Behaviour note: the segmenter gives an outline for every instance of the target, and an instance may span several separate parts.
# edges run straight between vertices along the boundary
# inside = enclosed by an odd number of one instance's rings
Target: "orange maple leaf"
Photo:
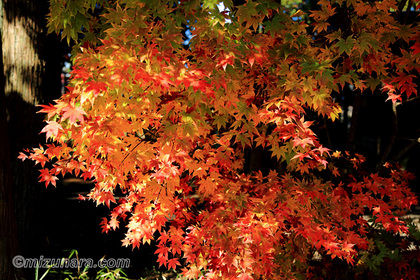
[[[113,194],[114,193],[108,192],[102,191],[104,192],[100,192],[98,196],[96,197],[97,205],[101,204],[105,204],[109,207],[108,208],[110,207],[110,202],[116,203],[116,201]]]
[[[114,230],[119,227],[119,222],[116,217],[112,217],[110,221],[109,222],[109,226]]]

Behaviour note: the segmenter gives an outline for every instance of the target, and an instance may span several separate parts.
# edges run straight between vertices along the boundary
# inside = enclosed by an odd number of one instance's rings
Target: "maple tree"
[[[313,114],[335,121],[342,110],[334,98],[348,83],[361,92],[382,90],[395,105],[417,95],[420,54],[420,30],[417,24],[406,24],[397,18],[402,9],[396,1],[319,0],[315,10],[294,12],[289,7],[267,0],[237,2],[223,0],[224,10],[218,7],[218,1],[141,1],[127,0],[111,1],[89,0],[66,1],[52,0],[49,18],[50,32],[61,32],[63,38],[75,41],[71,82],[67,93],[50,105],[42,105],[40,112],[46,113],[46,144],[20,154],[22,160],[29,158],[42,166],[40,182],[55,185],[59,175],[71,174],[96,183],[86,198],[111,208],[110,216],[102,220],[103,231],[115,230],[123,223],[127,230],[123,245],[135,247],[156,240],[158,263],[170,269],[180,267],[187,279],[289,279],[315,276],[317,268],[311,264],[314,254],[321,255],[325,263],[339,259],[355,267],[367,261],[371,270],[384,261],[389,268],[398,264],[398,272],[390,275],[398,277],[420,273],[408,265],[416,251],[406,249],[414,230],[402,217],[418,200],[407,185],[412,175],[388,163],[380,173],[368,174],[361,166],[365,160],[363,156],[346,152],[334,152],[322,145],[311,127]],[[268,151],[275,163],[269,170],[245,171],[245,151],[257,148]],[[371,237],[379,229],[401,239],[400,255],[391,249],[372,256],[373,250],[384,248],[379,237]],[[411,1],[407,9],[420,10],[419,1]],[[186,30],[193,35],[185,44]],[[346,19],[337,25],[337,17]],[[326,264],[321,271],[332,269]],[[117,201],[116,194],[124,196]]]

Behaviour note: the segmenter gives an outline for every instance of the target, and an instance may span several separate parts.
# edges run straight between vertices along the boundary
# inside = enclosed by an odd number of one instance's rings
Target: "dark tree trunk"
[[[14,256],[18,254],[28,257],[36,251],[36,246],[40,243],[35,240],[36,233],[36,222],[37,198],[41,187],[37,183],[37,172],[34,168],[32,163],[22,162],[16,158],[21,150],[38,145],[43,138],[39,138],[43,115],[36,114],[36,105],[49,101],[60,94],[60,56],[57,42],[50,41],[46,35],[46,24],[45,20],[48,9],[48,0],[31,1],[27,0],[1,0],[0,12],[2,16],[0,22],[2,56],[0,62],[1,71],[0,100],[0,207],[0,279],[16,279],[21,276],[22,272],[15,269],[11,262]]]
[[[0,130],[2,134],[0,138],[0,219],[1,223],[0,230],[0,279],[16,279],[15,275],[18,271],[14,269],[12,262],[13,257],[18,253],[16,244],[17,236],[13,203],[12,174],[10,166],[11,158],[9,149],[8,125],[7,125],[4,86],[4,75],[0,74]],[[0,56],[0,67],[3,66],[2,56]],[[0,42],[0,50],[1,48],[1,40]]]

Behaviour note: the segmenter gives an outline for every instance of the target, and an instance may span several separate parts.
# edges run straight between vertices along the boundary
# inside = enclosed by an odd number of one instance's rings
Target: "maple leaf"
[[[200,180],[199,184],[200,186],[199,190],[203,193],[204,196],[208,196],[212,195],[217,187],[211,177],[207,177],[204,179]]]
[[[400,102],[402,102],[402,98],[400,94],[395,94],[392,92],[388,92],[388,99],[387,97],[386,101],[391,100],[393,104],[395,104],[399,101]]]
[[[350,55],[354,45],[354,39],[350,36],[345,40],[341,38],[340,38],[336,45],[339,47],[339,52],[342,53],[344,52]]]
[[[372,215],[375,215],[381,212],[381,208],[379,206],[377,207],[373,207],[372,209],[373,211]]]
[[[159,263],[159,267],[163,265],[164,266],[166,266],[168,262],[168,259],[166,255],[165,257],[162,253],[162,255],[159,255],[157,261]]]
[[[55,115],[59,113],[59,109],[54,106],[55,105],[50,104],[48,105],[36,105],[41,107],[44,108],[40,110],[36,113],[47,113],[47,118],[50,119]]]
[[[21,152],[19,152],[18,160],[19,159],[21,159],[23,161],[29,157],[25,154]]]
[[[169,248],[167,246],[163,245],[161,245],[155,252],[156,255],[157,253],[159,257],[163,255],[167,260],[168,258]]]
[[[169,235],[165,232],[167,231],[162,231],[158,239],[160,242],[160,244],[164,244],[168,241],[169,237]]]
[[[39,182],[45,182],[45,186],[47,187],[50,183],[54,186],[56,186],[56,180],[58,180],[58,178],[51,173],[50,170],[46,169],[41,169],[40,171],[41,175],[39,176],[40,178]]]
[[[184,268],[182,268],[182,275],[188,279],[197,279],[200,273],[200,271],[196,266],[192,266],[188,268],[190,269]]]
[[[410,266],[410,264],[406,262],[402,261],[398,261],[400,262],[397,262],[396,267],[397,267],[400,274],[403,273],[401,272],[407,270]]]
[[[322,146],[319,146],[317,149],[320,153],[321,156],[325,153],[329,155],[330,149],[326,148]]]
[[[108,222],[108,219],[104,217],[103,217],[101,222],[100,225],[102,228],[102,232],[104,233],[108,233],[108,231],[109,231],[111,227]]]
[[[311,156],[307,153],[303,153],[299,152],[297,153],[296,154],[296,155],[292,157],[292,161],[294,159],[299,159],[299,161],[303,161],[304,158],[308,158],[311,159]]]
[[[382,86],[382,91],[395,92],[396,89],[395,88],[392,84],[388,83],[385,83],[383,87]]]
[[[106,204],[108,207],[109,209],[111,202],[116,203],[115,197],[114,197],[113,193],[104,191],[102,192],[100,192],[95,198],[97,202],[97,205],[102,204]]]
[[[96,82],[92,81],[87,83],[88,87],[87,86],[86,91],[92,91],[95,97],[96,97],[102,92],[106,91],[107,84],[102,82]]]
[[[340,175],[340,173],[337,167],[333,167],[332,169],[332,173],[334,177],[339,177]]]
[[[174,268],[173,269],[175,270],[177,265],[181,265],[179,261],[178,262],[178,258],[172,258],[168,260],[167,265],[168,269]]]
[[[57,136],[59,130],[62,130],[62,126],[58,123],[54,121],[47,121],[47,125],[41,130],[41,133],[46,133],[46,138],[48,139],[53,136]]]
[[[110,221],[109,222],[109,226],[114,230],[119,227],[119,222],[116,217],[112,217]]]
[[[334,151],[332,155],[332,157],[339,158],[342,156],[341,153],[341,151]]]
[[[286,158],[286,155],[283,147],[275,146],[274,146],[269,150],[272,151],[272,156],[278,157],[276,158],[279,160],[283,159],[281,158]]]
[[[414,45],[410,47],[413,51],[413,55],[416,55],[420,53],[420,44],[419,39],[420,39],[420,35],[416,37],[418,38],[415,42]]]
[[[294,138],[296,139],[293,139],[293,146],[295,147],[300,145],[303,148],[305,148],[306,145],[314,145],[313,139],[309,138],[302,139],[298,138]]]
[[[62,109],[62,110],[64,113],[62,117],[62,120],[69,119],[71,123],[76,123],[78,119],[82,124],[84,121],[84,115],[86,115],[86,112],[80,107],[76,107],[69,105],[68,106]]]

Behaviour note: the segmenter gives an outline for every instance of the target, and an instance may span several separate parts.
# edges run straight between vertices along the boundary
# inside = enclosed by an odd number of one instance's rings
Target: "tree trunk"
[[[40,188],[37,182],[37,173],[32,164],[28,162],[23,163],[16,158],[21,150],[38,145],[41,140],[38,135],[42,126],[42,116],[36,114],[37,104],[51,100],[54,95],[58,96],[60,92],[60,60],[57,56],[57,43],[53,44],[47,41],[45,19],[48,9],[48,1],[12,0],[1,0],[0,12],[2,16],[0,22],[2,56],[0,62],[1,72],[0,99],[0,129],[1,133],[0,142],[0,219],[1,223],[0,238],[0,279],[17,279],[21,277],[23,272],[14,268],[11,262],[14,256],[18,254],[27,257],[34,252],[37,244],[34,238],[36,234],[36,203]],[[51,65],[48,61],[55,61]]]
[[[1,223],[0,230],[0,279],[15,279],[15,270],[12,263],[12,259],[17,253],[16,241],[17,231],[16,233],[15,219],[13,203],[12,182],[12,174],[10,166],[11,156],[10,157],[8,130],[6,115],[4,84],[4,77],[3,73],[0,73],[0,130],[3,134],[0,138],[0,219]],[[3,66],[2,56],[0,56],[0,67]],[[0,40],[0,50],[2,46]]]

